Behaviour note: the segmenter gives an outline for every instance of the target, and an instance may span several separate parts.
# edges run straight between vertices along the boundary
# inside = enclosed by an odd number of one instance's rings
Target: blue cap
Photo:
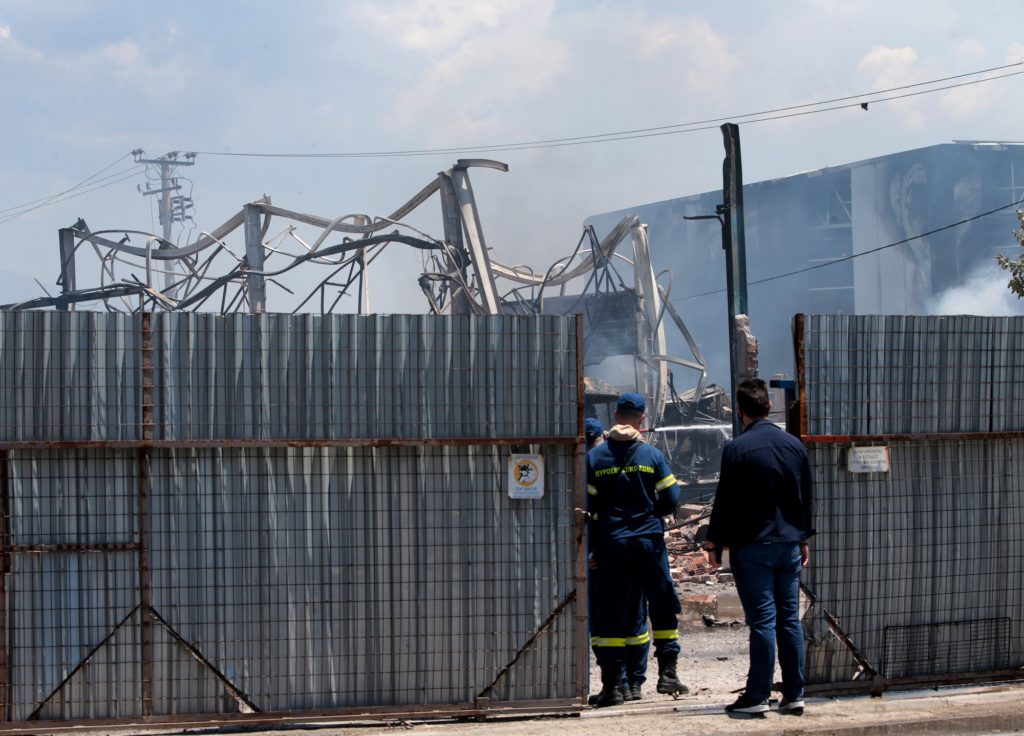
[[[626,410],[645,412],[646,404],[644,397],[638,393],[628,392],[620,395],[617,404],[617,411]]]
[[[602,424],[596,418],[590,417],[585,420],[585,430],[586,442],[588,445],[593,443],[596,439],[602,435],[604,431]]]

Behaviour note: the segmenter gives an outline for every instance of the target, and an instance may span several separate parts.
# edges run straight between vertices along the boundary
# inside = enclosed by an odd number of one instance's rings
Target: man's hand
[[[802,566],[804,567],[808,566],[810,558],[809,544],[805,542],[800,544],[800,553]]]
[[[717,550],[714,548],[705,547],[702,549],[707,561],[707,566],[710,571],[713,572],[717,571],[721,565],[717,558]]]

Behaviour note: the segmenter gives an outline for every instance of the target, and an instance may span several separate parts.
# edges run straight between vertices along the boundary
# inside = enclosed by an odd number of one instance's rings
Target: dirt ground
[[[691,705],[719,703],[723,705],[735,699],[735,692],[743,687],[747,668],[748,628],[742,623],[743,617],[732,584],[681,583],[678,587],[684,611],[680,616],[680,635],[681,651],[678,668],[679,677],[690,689],[690,694],[674,702],[670,696],[657,694],[654,689],[657,678],[657,664],[651,652],[647,682],[644,686],[644,700],[669,705],[685,702]],[[591,656],[591,692],[600,690],[600,672]],[[701,616],[711,616],[721,625],[709,627],[704,624]]]

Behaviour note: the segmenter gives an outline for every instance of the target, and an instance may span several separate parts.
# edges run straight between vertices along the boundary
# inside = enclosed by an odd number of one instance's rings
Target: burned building
[[[1024,197],[1024,144],[961,141],[907,151],[744,186],[746,250],[751,326],[760,343],[760,375],[767,377],[781,373],[792,375],[793,353],[790,322],[794,313],[861,314],[934,314],[936,298],[985,269],[997,271],[993,257],[999,253],[1017,255],[1015,205]],[[723,195],[719,190],[594,215],[586,221],[601,234],[627,214],[635,214],[647,226],[653,270],[671,269],[675,282],[668,300],[682,315],[707,361],[709,382],[729,385],[725,257],[716,220],[684,220],[686,216],[713,214]],[[678,335],[669,335],[668,351],[680,352],[685,348]]]

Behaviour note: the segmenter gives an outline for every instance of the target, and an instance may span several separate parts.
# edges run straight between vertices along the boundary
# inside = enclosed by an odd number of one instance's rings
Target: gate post
[[[577,661],[579,684],[578,694],[581,702],[585,704],[589,689],[589,661],[590,653],[588,623],[588,569],[586,531],[587,524],[582,513],[574,513],[575,533],[575,564],[576,594],[575,599],[577,626]],[[584,323],[582,314],[577,314],[575,323],[576,335],[577,427],[578,440],[575,448],[573,472],[574,484],[573,490],[574,508],[581,510],[586,508],[585,439]]]
[[[10,570],[10,554],[8,550],[8,525],[7,521],[9,484],[9,451],[0,451],[0,722],[10,721],[9,702],[10,667],[8,646],[9,636],[9,622],[6,589],[7,576]]]
[[[145,444],[138,449],[138,505],[137,509],[139,537],[140,653],[142,681],[141,685],[142,709],[144,716],[152,716],[153,670],[153,653],[151,629],[152,619],[150,581],[150,518],[149,509],[150,487],[150,449]],[[141,312],[141,364],[142,370],[141,437],[144,442],[154,439],[153,422],[153,375],[152,316],[151,312]]]

